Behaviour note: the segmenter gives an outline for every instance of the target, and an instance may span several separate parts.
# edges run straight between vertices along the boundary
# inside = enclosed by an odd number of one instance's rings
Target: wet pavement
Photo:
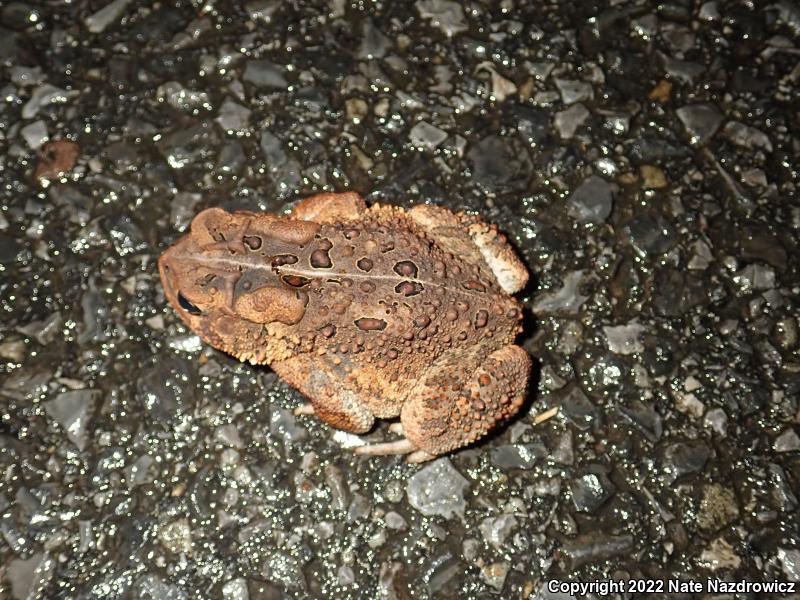
[[[583,3],[427,0],[365,3],[252,0],[235,9],[223,2],[138,3],[127,0],[2,3],[0,15],[0,597],[105,599],[442,598],[568,598],[547,590],[547,580],[667,579],[800,580],[800,370],[798,320],[800,9],[795,2],[696,1]],[[536,377],[521,417],[478,446],[422,466],[407,466],[398,458],[355,458],[350,437],[290,412],[302,399],[266,369],[246,366],[200,343],[166,306],[154,264],[161,251],[207,206],[281,212],[317,190],[350,190],[403,206],[429,202],[480,213],[506,230],[534,276],[522,296],[529,310],[521,342],[535,358]],[[557,405],[559,416],[534,426],[534,415]],[[385,423],[368,437],[376,441],[389,436]]]

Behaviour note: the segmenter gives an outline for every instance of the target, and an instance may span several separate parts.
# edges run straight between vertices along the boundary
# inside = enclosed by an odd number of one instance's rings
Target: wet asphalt
[[[555,2],[418,0],[414,2],[149,2],[80,0],[1,3],[0,18],[0,597],[127,600],[322,598],[571,598],[548,590],[548,581],[656,580],[796,581],[800,579],[800,370],[798,322],[800,7],[791,1]],[[368,199],[406,206],[427,202],[479,213],[506,231],[533,275],[522,295],[527,311],[522,343],[537,367],[526,407],[515,421],[478,445],[419,467],[394,458],[355,457],[350,447],[358,440],[290,412],[302,399],[267,369],[247,366],[200,343],[165,303],[155,266],[158,255],[185,230],[194,213],[208,206],[286,212],[296,199],[322,190],[357,190]],[[660,593],[624,593],[589,598],[657,598]],[[559,414],[537,425],[534,416],[555,406]],[[385,424],[366,437],[373,442],[390,437]],[[726,597],[705,590],[675,598]]]

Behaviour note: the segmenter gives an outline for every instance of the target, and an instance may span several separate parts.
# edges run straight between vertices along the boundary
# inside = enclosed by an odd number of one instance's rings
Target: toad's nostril
[[[189,301],[183,294],[179,292],[177,296],[178,300],[180,306],[190,314],[195,315],[201,315],[202,311],[196,306]]]

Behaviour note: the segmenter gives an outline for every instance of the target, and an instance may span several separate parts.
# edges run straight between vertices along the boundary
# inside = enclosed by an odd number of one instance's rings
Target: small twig
[[[558,405],[542,413],[537,414],[533,419],[533,424],[536,425],[540,424],[548,420],[553,417],[559,412],[560,408]]]

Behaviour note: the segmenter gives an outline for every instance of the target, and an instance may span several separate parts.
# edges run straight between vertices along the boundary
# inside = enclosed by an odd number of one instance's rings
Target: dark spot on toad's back
[[[402,281],[395,286],[395,292],[404,296],[408,297],[413,296],[418,294],[424,290],[424,286],[418,282],[406,281]]]
[[[387,323],[383,319],[371,318],[360,318],[355,321],[356,326],[360,329],[364,331],[379,331],[385,329]]]
[[[296,275],[282,275],[281,278],[283,282],[292,287],[299,288],[308,285],[310,281],[308,278]]]
[[[329,254],[327,250],[321,248],[314,251],[310,256],[310,265],[314,268],[327,269],[332,267],[332,262]]]
[[[413,278],[417,276],[418,270],[416,264],[411,261],[398,261],[394,266],[394,271],[398,274],[404,277],[408,277]]]

